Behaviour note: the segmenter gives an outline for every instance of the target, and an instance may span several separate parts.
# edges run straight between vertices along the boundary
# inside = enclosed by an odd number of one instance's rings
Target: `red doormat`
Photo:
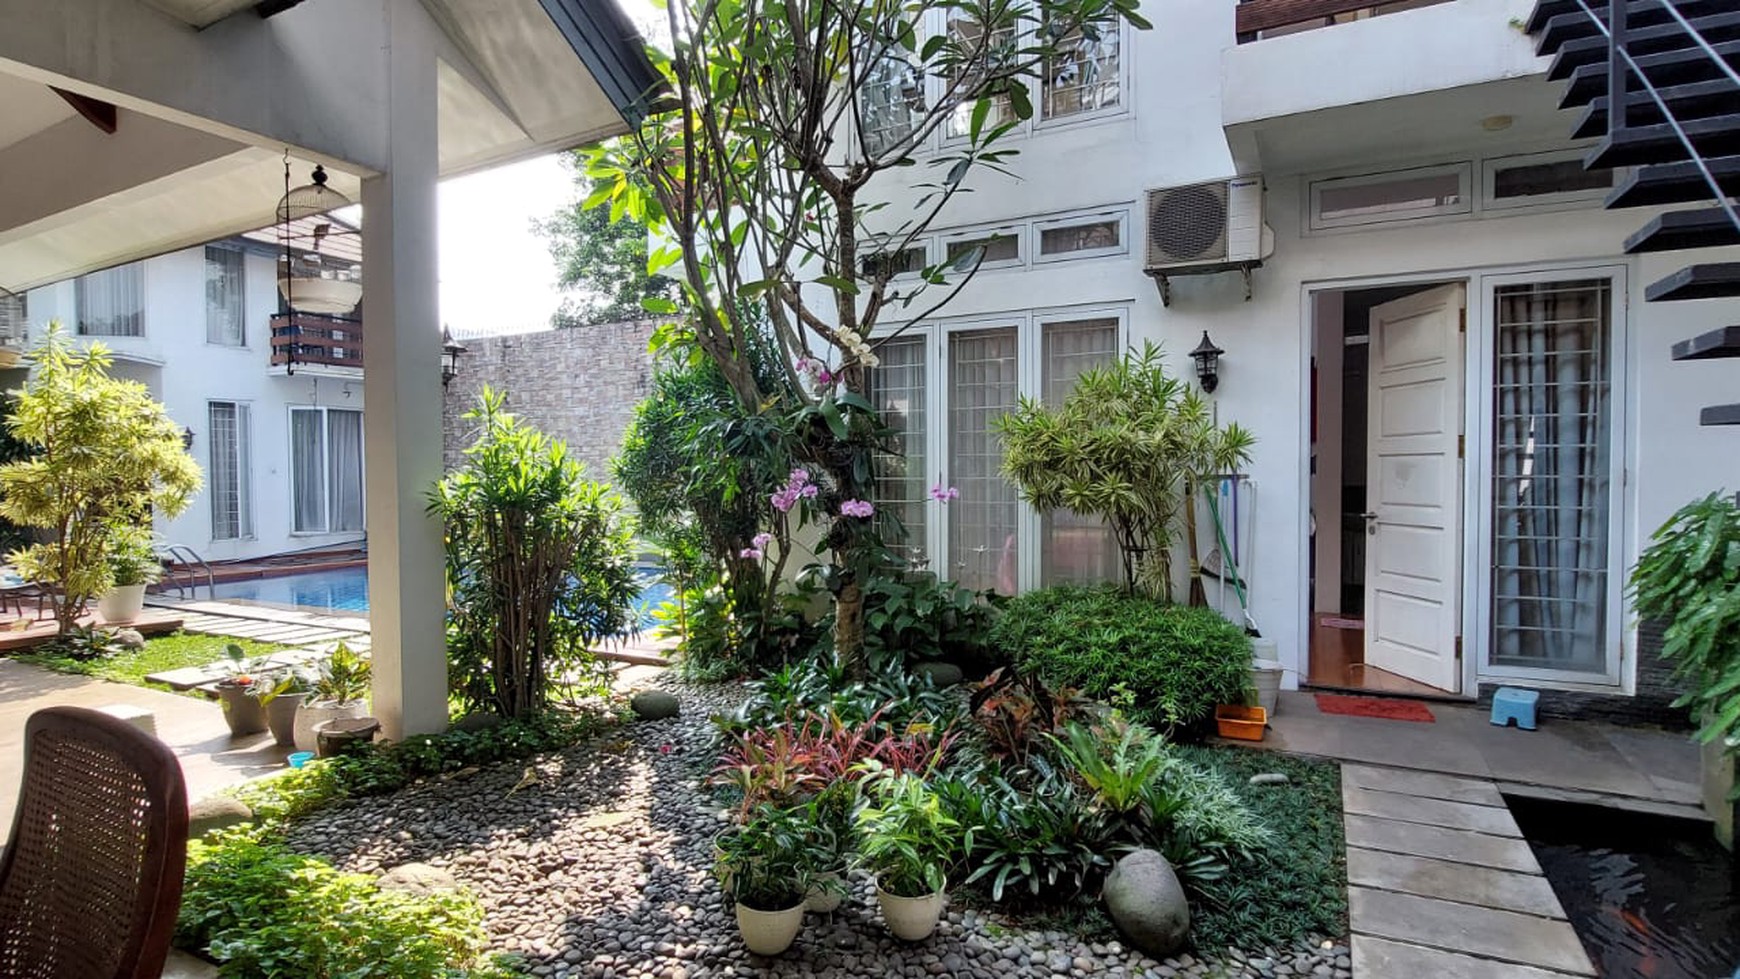
[[[1337,695],[1318,693],[1315,697],[1319,710],[1323,713],[1428,723],[1435,722],[1435,717],[1423,702],[1412,700]]]

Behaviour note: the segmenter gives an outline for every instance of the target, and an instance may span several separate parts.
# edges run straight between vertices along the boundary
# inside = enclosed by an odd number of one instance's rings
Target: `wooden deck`
[[[52,642],[58,634],[58,624],[44,612],[37,617],[13,618],[9,628],[0,625],[0,653],[28,650]],[[131,628],[146,636],[158,635],[175,632],[183,627],[183,618],[172,610],[149,608],[133,622],[112,624],[116,628]],[[86,627],[111,624],[99,622],[95,615],[88,614],[80,618],[79,625]]]

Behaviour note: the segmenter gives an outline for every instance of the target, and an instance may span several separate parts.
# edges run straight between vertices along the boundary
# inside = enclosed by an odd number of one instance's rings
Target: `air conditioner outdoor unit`
[[[1251,175],[1191,185],[1148,190],[1146,197],[1147,225],[1145,271],[1160,282],[1163,301],[1170,304],[1169,276],[1238,270],[1245,274],[1249,299],[1249,274],[1273,249],[1272,233],[1263,222],[1263,190],[1261,176]]]

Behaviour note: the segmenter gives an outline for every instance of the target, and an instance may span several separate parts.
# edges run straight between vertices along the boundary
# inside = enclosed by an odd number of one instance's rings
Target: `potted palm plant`
[[[810,831],[812,827],[804,809],[784,809],[764,803],[741,825],[725,833],[716,842],[718,861],[716,871],[728,899],[734,904],[737,923],[745,946],[756,955],[775,956],[789,948],[800,931],[817,860]]]
[[[961,824],[942,810],[939,799],[918,775],[909,772],[900,774],[880,773],[865,782],[871,801],[856,814],[860,863],[876,876],[878,901],[890,931],[905,941],[921,941],[934,931],[946,904],[947,871],[961,845]]]
[[[260,701],[252,692],[257,678],[266,668],[263,658],[249,658],[239,645],[233,643],[226,646],[226,660],[221,664],[224,673],[215,686],[232,738],[259,733],[268,729],[267,715]]]
[[[250,692],[266,710],[267,724],[278,746],[293,746],[296,721],[302,704],[311,691],[313,685],[306,671],[296,666],[259,673],[253,679]]]
[[[112,583],[111,587],[99,597],[97,615],[106,624],[125,624],[135,621],[143,611],[144,595],[147,587],[160,579],[162,569],[152,547],[149,533],[133,527],[117,530],[106,559]]]
[[[314,751],[317,747],[316,726],[327,721],[363,717],[366,711],[364,700],[368,694],[371,676],[371,663],[340,641],[327,659],[320,663],[309,694],[302,702],[296,714],[293,733],[294,746],[300,751]]]

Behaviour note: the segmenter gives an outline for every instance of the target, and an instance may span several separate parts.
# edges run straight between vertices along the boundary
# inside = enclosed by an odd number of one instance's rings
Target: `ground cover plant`
[[[1125,710],[1131,717],[1170,734],[1185,736],[1203,733],[1217,704],[1243,702],[1249,684],[1250,640],[1243,631],[1211,609],[1166,603],[1113,588],[1066,586],[1033,591],[1009,600],[991,630],[990,644],[1012,655],[1016,665],[1054,687],[1069,687]]]
[[[172,635],[149,638],[140,649],[125,649],[105,634],[103,638],[86,637],[77,648],[65,642],[11,655],[18,661],[32,663],[58,672],[91,676],[116,682],[167,690],[167,686],[146,682],[147,675],[190,667],[202,667],[225,660],[227,647],[233,644],[241,647],[245,656],[251,659],[277,651],[280,647],[251,641],[176,632]],[[194,690],[189,696],[204,697]]]

